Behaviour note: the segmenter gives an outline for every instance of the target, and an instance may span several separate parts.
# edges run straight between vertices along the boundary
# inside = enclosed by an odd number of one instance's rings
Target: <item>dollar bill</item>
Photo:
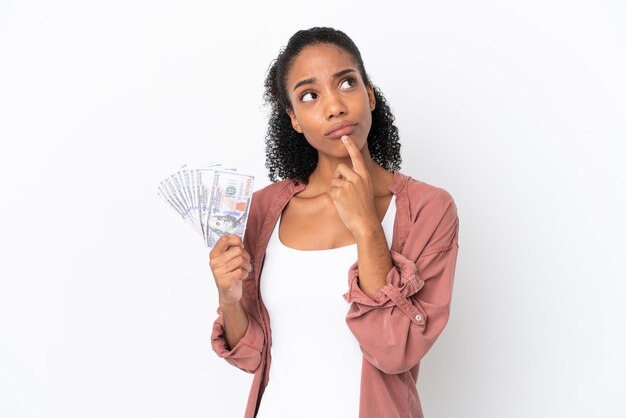
[[[245,231],[253,190],[254,177],[230,171],[215,170],[213,174],[211,191],[207,203],[206,217],[203,222],[206,226],[207,246],[213,247],[218,238],[226,234],[232,234],[237,235],[243,239]]]
[[[162,189],[160,185],[158,188],[158,193],[157,191],[158,196],[162,198],[164,202],[176,212],[180,217],[184,219],[185,217],[183,210],[180,208],[178,206]]]
[[[235,168],[224,168],[220,163],[212,162],[202,166],[193,168],[185,164],[177,169],[168,177],[160,182],[157,188],[157,194],[176,214],[193,228],[202,238],[207,247],[212,248],[219,237],[225,234],[234,234],[239,236],[243,239],[251,200],[254,177],[236,172]]]
[[[178,211],[183,219],[195,230],[202,235],[202,228],[196,213],[193,210],[186,202],[179,183],[175,180],[175,174],[174,174],[161,182],[159,186],[159,191],[165,198],[165,199],[170,206],[175,207]]]

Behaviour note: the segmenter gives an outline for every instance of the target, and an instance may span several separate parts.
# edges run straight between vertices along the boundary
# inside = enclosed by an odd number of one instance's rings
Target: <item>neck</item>
[[[352,169],[352,163],[350,157],[344,158],[334,158],[327,155],[321,156],[321,154],[316,167],[309,177],[309,182],[306,187],[306,194],[310,197],[328,192],[332,179],[334,179],[336,170],[339,164],[343,164]],[[393,178],[393,174],[383,168],[373,161],[366,146],[362,151],[363,160],[373,184],[374,197],[386,196],[390,194],[388,187],[391,183]]]

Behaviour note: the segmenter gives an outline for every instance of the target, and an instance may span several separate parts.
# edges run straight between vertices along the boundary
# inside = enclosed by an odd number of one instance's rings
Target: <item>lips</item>
[[[357,124],[346,123],[342,123],[344,124],[339,124],[332,127],[326,134],[329,138],[336,139],[340,138],[344,135],[350,135],[354,130]]]

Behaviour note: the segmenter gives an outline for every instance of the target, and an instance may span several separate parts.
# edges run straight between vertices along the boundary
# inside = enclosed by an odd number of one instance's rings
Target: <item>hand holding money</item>
[[[210,253],[210,267],[218,289],[219,295],[220,305],[238,303],[242,296],[242,280],[245,279],[252,270],[252,266],[250,262],[250,255],[243,247],[243,243],[240,237],[233,235],[224,235],[217,240],[214,247]]]
[[[184,165],[172,175],[160,182],[158,189],[158,195],[189,224],[202,236],[207,247],[213,248],[219,238],[227,234],[238,235],[243,241],[253,190],[254,176],[237,173],[234,169],[226,168],[221,168],[221,164],[211,163],[205,167],[192,169]]]

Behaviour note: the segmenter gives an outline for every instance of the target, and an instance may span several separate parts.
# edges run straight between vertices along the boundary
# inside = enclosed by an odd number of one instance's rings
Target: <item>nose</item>
[[[341,97],[338,93],[334,92],[326,95],[325,111],[327,119],[330,119],[347,114],[347,109]]]

